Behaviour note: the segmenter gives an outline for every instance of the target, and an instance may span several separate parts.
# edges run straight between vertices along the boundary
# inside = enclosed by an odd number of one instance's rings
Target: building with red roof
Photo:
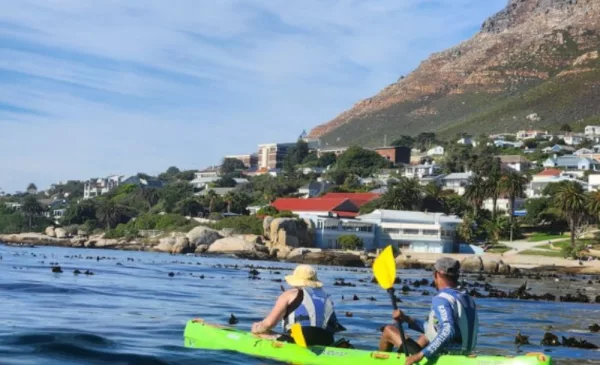
[[[304,215],[314,215],[348,217],[355,217],[358,215],[360,206],[358,206],[350,200],[345,198],[327,198],[323,197],[321,198],[302,199],[296,198],[280,198],[274,201],[271,205],[280,211],[290,211],[301,216]]]
[[[536,177],[549,176],[560,176],[561,174],[561,170],[552,168],[549,168],[535,175]]]

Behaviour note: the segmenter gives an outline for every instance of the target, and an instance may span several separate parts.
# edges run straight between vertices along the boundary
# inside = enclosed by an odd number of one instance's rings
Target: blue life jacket
[[[296,308],[290,308],[291,312],[283,318],[282,325],[284,331],[289,331],[294,323],[298,323],[304,327],[314,327],[323,329],[333,333],[335,330],[335,317],[333,303],[329,296],[321,289],[315,289],[306,287],[298,290],[302,290],[303,300]]]

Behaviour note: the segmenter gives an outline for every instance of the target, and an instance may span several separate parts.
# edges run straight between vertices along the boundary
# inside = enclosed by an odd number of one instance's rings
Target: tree
[[[446,154],[442,164],[445,172],[448,173],[464,172],[469,170],[471,166],[473,159],[473,150],[472,146],[468,145],[456,144],[457,145],[452,145],[446,150]]]
[[[576,232],[584,223],[587,217],[588,200],[581,185],[575,182],[570,181],[565,184],[560,186],[554,197],[553,201],[556,207],[560,210],[567,221],[571,234],[571,247],[575,247]]]
[[[37,188],[35,184],[34,183],[30,183],[27,187],[26,191],[27,191],[28,195],[29,194],[35,195],[37,192]]]
[[[502,185],[503,177],[501,169],[500,160],[495,158],[493,164],[489,168],[485,177],[485,188],[487,196],[492,199],[492,220],[496,221],[497,211],[497,201],[499,197],[502,192]]]
[[[355,250],[363,248],[363,243],[362,239],[355,235],[351,234],[347,235],[340,235],[337,240],[338,245],[344,250]]]
[[[473,207],[473,216],[476,220],[480,214],[480,210],[488,194],[485,182],[482,177],[478,175],[474,175],[470,180],[468,185],[465,190],[464,197],[467,202]]]
[[[148,210],[157,204],[158,204],[161,195],[159,190],[155,188],[150,188],[146,189],[141,189],[140,192],[142,198],[146,203],[148,206]]]
[[[435,133],[429,132],[423,132],[418,135],[415,139],[415,143],[416,147],[423,151],[424,150],[426,150],[431,147],[432,144],[436,142],[436,137]]]
[[[179,213],[185,216],[189,216],[194,217],[198,216],[203,210],[203,205],[195,198],[187,198],[178,203],[178,207],[177,209]]]
[[[591,216],[595,218],[597,221],[600,217],[600,191],[595,191],[588,195],[588,200],[586,208]]]
[[[386,159],[374,151],[364,149],[360,147],[354,146],[351,147],[338,157],[336,164],[336,169],[346,171],[364,177],[370,175],[375,171],[382,168],[388,167],[391,164]]]
[[[405,147],[412,148],[415,142],[414,138],[410,136],[403,135],[398,138],[399,139],[394,140],[391,144],[393,146]]]
[[[192,185],[187,182],[176,182],[165,185],[165,187],[160,190],[161,199],[164,204],[164,210],[168,213],[172,212],[178,202],[187,198],[193,197],[193,189]]]
[[[425,186],[423,190],[424,194],[423,200],[422,207],[425,211],[432,212],[445,212],[446,210],[445,205],[444,192],[440,186],[434,182],[431,182]]]
[[[423,197],[422,188],[417,179],[411,179],[402,177],[398,183],[389,187],[387,192],[380,198],[381,204],[381,208],[395,210],[405,210],[418,211],[421,206]]]
[[[457,233],[459,237],[467,243],[474,243],[476,239],[477,234],[476,233],[475,225],[475,220],[468,214],[463,217],[463,221],[457,228]]]
[[[317,161],[317,166],[325,168],[336,163],[337,159],[337,157],[335,153],[331,152],[328,152],[321,154]]]
[[[527,185],[528,181],[527,177],[523,175],[516,171],[510,171],[502,178],[502,189],[507,196],[509,200],[509,219],[511,231],[510,237],[510,241],[514,240],[513,239],[514,225],[514,213],[515,201],[517,197],[523,196]]]
[[[125,223],[128,219],[125,208],[117,204],[111,200],[103,200],[99,205],[97,211],[97,217],[100,222],[105,225],[106,229],[109,230],[115,227],[120,223]]]
[[[227,175],[220,178],[220,179],[215,182],[215,186],[218,187],[235,187],[237,184],[235,180],[231,176]]]
[[[45,210],[44,208],[37,200],[33,195],[27,195],[24,200],[21,207],[21,211],[28,219],[28,225],[30,230],[32,228],[33,218],[41,215]]]
[[[233,158],[224,158],[220,168],[221,174],[225,175],[226,174],[230,174],[238,170],[244,170],[246,167],[244,163],[241,160]]]
[[[66,210],[63,216],[61,221],[62,225],[84,224],[87,221],[96,219],[96,212],[97,208],[95,200],[83,200],[76,204],[71,204]]]
[[[180,171],[180,169],[175,166],[172,166],[168,168],[165,173],[168,175],[173,176],[179,173]]]
[[[566,124],[561,125],[560,130],[562,132],[568,133],[572,132],[572,129],[570,125],[565,123]]]

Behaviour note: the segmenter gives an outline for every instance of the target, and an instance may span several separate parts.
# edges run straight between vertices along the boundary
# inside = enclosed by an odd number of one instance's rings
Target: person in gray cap
[[[427,321],[412,318],[400,310],[394,311],[393,318],[407,324],[409,328],[422,334],[416,341],[410,338],[406,338],[406,344],[402,343],[399,330],[396,326],[390,325],[385,327],[380,341],[379,350],[389,352],[395,347],[398,348],[398,352],[404,352],[405,345],[410,356],[406,360],[405,365],[411,365],[418,362],[424,358],[430,359],[443,354],[456,354],[467,355],[473,352],[477,343],[478,329],[478,317],[475,303],[468,293],[458,289],[458,282],[460,271],[460,263],[452,258],[444,257],[437,260],[434,266],[434,283],[439,292],[432,300],[432,307]]]

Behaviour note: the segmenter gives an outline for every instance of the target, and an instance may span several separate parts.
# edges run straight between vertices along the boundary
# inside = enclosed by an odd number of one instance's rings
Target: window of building
[[[403,232],[404,235],[419,235],[419,230],[417,229],[404,229]]]
[[[385,228],[383,229],[384,233],[391,234],[400,234],[401,232],[401,230],[396,228]]]
[[[424,229],[423,231],[423,235],[432,236],[438,236],[439,234],[439,230],[432,230]]]

